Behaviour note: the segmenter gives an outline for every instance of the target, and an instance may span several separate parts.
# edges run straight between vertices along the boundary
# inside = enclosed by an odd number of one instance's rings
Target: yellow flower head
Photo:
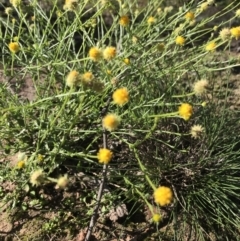
[[[230,40],[231,38],[231,32],[229,28],[223,28],[219,33],[220,38],[224,41],[226,40]]]
[[[240,26],[236,27],[234,27],[230,29],[231,35],[233,37],[237,39],[240,37]]]
[[[138,38],[135,36],[132,37],[132,41],[135,45],[138,41]]]
[[[204,128],[200,125],[195,125],[191,127],[191,129],[190,133],[192,137],[196,139],[199,138],[204,131]]]
[[[203,2],[200,6],[200,12],[206,11],[208,9],[209,5],[207,2]]]
[[[21,1],[22,0],[10,0],[10,4],[11,3],[13,7],[17,8],[19,5],[20,7]]]
[[[120,123],[120,119],[117,115],[113,114],[108,114],[103,118],[102,123],[104,128],[110,131],[112,131],[116,130]]]
[[[213,5],[215,2],[215,0],[207,0],[208,5]]]
[[[213,40],[212,42],[209,42],[208,45],[207,43],[205,48],[206,50],[206,51],[210,52],[215,50],[217,45],[216,44]]]
[[[161,219],[161,215],[156,213],[156,214],[153,215],[152,220],[154,223],[159,223]]]
[[[61,177],[57,180],[57,184],[55,188],[58,189],[64,189],[68,186],[69,182],[69,180],[66,174],[65,175]]]
[[[78,2],[78,0],[65,0],[65,3],[63,7],[64,10],[74,11],[76,9]]]
[[[185,40],[186,41],[184,37],[180,36],[177,36],[175,40],[175,42],[176,44],[181,46],[185,44]]]
[[[20,152],[17,157],[17,159],[20,163],[20,161],[26,162],[28,158],[26,154],[24,152]]]
[[[193,113],[193,107],[189,104],[187,103],[183,103],[179,108],[179,112],[178,110],[180,116],[185,120],[189,120]]]
[[[121,106],[125,104],[129,101],[129,93],[127,89],[128,88],[120,88],[115,91],[114,92],[112,96],[113,98],[114,103]]]
[[[130,22],[130,21],[129,17],[125,15],[126,16],[121,16],[120,21],[119,19],[119,24],[124,27],[128,26]]]
[[[158,15],[159,14],[162,14],[163,11],[162,8],[159,7],[157,10]]]
[[[45,179],[45,174],[44,174],[42,169],[40,169],[35,171],[34,171],[31,176],[30,179],[31,184],[34,186],[34,185],[38,186],[44,183]]]
[[[185,15],[186,20],[189,21],[190,21],[194,20],[195,16],[193,12],[187,12]]]
[[[97,156],[99,163],[103,164],[107,164],[111,161],[113,154],[110,150],[105,148],[101,148],[97,154]]]
[[[112,58],[116,57],[117,51],[115,47],[109,46],[111,47],[106,47],[103,52],[103,55],[104,59],[109,60],[114,59]]]
[[[172,191],[169,187],[161,186],[157,188],[154,192],[154,198],[155,202],[161,206],[165,206],[170,204],[171,203],[173,199],[173,195]]]
[[[63,12],[61,10],[57,10],[56,13],[57,17],[61,18],[63,16]]]
[[[79,72],[75,70],[72,70],[68,75],[66,79],[66,82],[67,86],[72,87],[73,87],[79,84],[80,78]]]
[[[18,169],[21,169],[25,167],[25,161],[19,161],[17,164]]]
[[[173,10],[173,6],[169,6],[164,8],[164,13],[166,13],[166,14],[171,12]]]
[[[201,106],[204,107],[208,106],[207,105],[207,102],[205,101],[203,102],[202,102]]]
[[[206,93],[208,85],[209,84],[207,80],[205,79],[203,79],[198,81],[193,85],[193,89],[195,93],[195,94],[199,96],[205,93]]]
[[[43,160],[44,158],[44,156],[40,154],[39,155],[38,153],[37,159],[40,164]]]
[[[237,9],[235,13],[235,16],[239,18],[240,16],[240,9]]]
[[[8,15],[11,15],[13,11],[14,10],[10,7],[6,7],[5,9],[5,13]]]
[[[10,51],[15,54],[16,53],[20,50],[20,47],[18,43],[16,42],[11,42],[11,44],[10,42],[8,46]]]
[[[94,61],[98,61],[102,59],[102,51],[97,47],[92,47],[89,51],[89,55],[90,59],[92,59]]]
[[[90,84],[94,79],[94,74],[93,76],[92,72],[85,72],[82,76],[81,78],[83,83],[86,84]]]
[[[190,26],[195,26],[196,22],[195,18],[194,20],[192,20],[189,22]]]
[[[130,59],[128,58],[126,58],[123,60],[126,65],[129,65],[130,63]]]
[[[156,21],[156,19],[152,16],[151,16],[147,19],[147,23],[150,25],[154,24]]]

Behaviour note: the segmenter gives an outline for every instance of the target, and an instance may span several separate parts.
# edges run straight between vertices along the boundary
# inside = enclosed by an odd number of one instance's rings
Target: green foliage
[[[2,45],[1,66],[2,78],[0,89],[1,132],[0,137],[1,154],[4,161],[0,163],[0,195],[10,211],[17,209],[27,212],[36,208],[42,215],[46,209],[59,213],[41,228],[46,233],[62,231],[62,226],[70,224],[71,232],[88,225],[97,202],[97,192],[101,182],[102,166],[97,162],[99,148],[104,147],[103,132],[107,140],[107,148],[113,152],[114,156],[109,165],[99,216],[102,221],[122,218],[121,211],[128,225],[138,212],[150,211],[150,216],[157,212],[163,215],[155,235],[159,239],[168,237],[172,240],[186,240],[188,235],[193,240],[210,240],[211,236],[217,240],[239,240],[240,151],[239,130],[239,112],[229,108],[237,105],[229,101],[229,97],[236,99],[229,87],[233,78],[231,70],[239,66],[239,59],[233,55],[224,57],[234,40],[233,35],[224,41],[219,33],[224,27],[238,22],[235,12],[240,6],[239,1],[233,1],[227,6],[213,14],[205,16],[204,2],[191,1],[179,7],[167,8],[164,1],[150,1],[146,6],[138,1],[121,1],[74,1],[64,5],[55,0],[47,7],[36,1],[31,1],[27,4],[14,7],[12,16],[6,14],[1,19],[0,41]],[[166,207],[159,207],[151,197],[158,186],[168,186],[173,192],[173,202]],[[108,113],[113,113],[121,117],[121,124],[117,130],[106,133],[102,125],[102,119]],[[109,60],[93,61],[89,53],[91,46],[105,50],[109,46],[115,47],[118,54],[108,53]],[[121,107],[112,97],[115,90],[125,87],[129,93],[129,101]],[[65,83],[71,72],[76,70],[76,83],[71,88]],[[130,22],[124,26],[119,21],[122,16],[129,16]],[[205,79],[208,86],[196,87],[196,83]],[[177,36],[183,36],[185,43],[176,43]],[[18,43],[19,49],[11,49],[10,42]],[[195,13],[191,21],[185,17],[188,12]],[[219,20],[218,28],[211,26],[215,18]],[[92,78],[86,80],[86,74],[92,73]],[[128,215],[124,209],[122,203],[128,207]],[[214,9],[214,5],[207,5],[208,10]],[[199,133],[192,130],[200,126]],[[184,102],[188,107],[179,108]]]

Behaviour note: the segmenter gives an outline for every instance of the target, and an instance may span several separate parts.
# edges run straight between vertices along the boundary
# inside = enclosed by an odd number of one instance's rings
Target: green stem
[[[153,118],[151,117],[159,117],[157,118],[162,117],[172,117],[177,115],[179,113],[177,112],[173,112],[171,113],[167,113],[155,115],[151,115],[147,117]]]
[[[159,116],[155,116],[154,124],[153,125],[149,132],[147,133],[145,137],[141,140],[136,141],[134,144],[129,144],[129,148],[132,149],[136,148],[138,146],[151,137],[151,136],[157,127]]]
[[[191,96],[195,94],[195,92],[191,92],[191,93],[180,95],[174,95],[171,97],[175,98],[179,98]]]
[[[148,207],[152,214],[153,215],[154,215],[154,211],[152,206],[147,200],[143,193],[139,190],[135,186],[128,178],[124,177],[126,183],[130,184],[135,191],[139,194],[144,201]]]
[[[139,165],[140,169],[143,171],[145,178],[149,184],[152,188],[154,190],[156,190],[156,187],[153,183],[149,177],[146,173],[147,168],[146,170],[146,168],[142,163],[137,153],[137,151],[134,147],[134,153]]]

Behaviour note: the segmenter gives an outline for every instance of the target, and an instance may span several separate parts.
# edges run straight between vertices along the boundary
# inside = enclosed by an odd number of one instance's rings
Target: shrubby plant
[[[239,58],[233,55],[224,61],[225,54],[234,40],[240,38],[239,4],[236,0],[212,14],[210,10],[216,8],[214,1],[189,1],[181,6],[168,6],[169,2],[150,0],[148,4],[138,1],[88,1],[68,0],[64,2],[54,1],[47,7],[38,1],[33,0],[26,3],[11,0],[5,8],[5,14],[1,21],[1,36],[2,48],[1,65],[4,78],[1,83],[1,154],[3,159],[0,172],[4,207],[10,212],[14,209],[29,211],[37,204],[40,213],[49,208],[62,209],[64,218],[73,232],[88,226],[85,240],[89,240],[99,220],[106,219],[115,222],[122,217],[128,226],[133,220],[135,213],[149,212],[151,216],[137,222],[155,223],[154,235],[160,240],[164,238],[180,240],[239,240],[239,176],[240,172],[239,131],[239,112],[230,109],[228,86],[232,68],[239,66]],[[57,231],[56,225],[50,229],[50,223],[44,225],[43,231]],[[26,83],[32,92],[30,98],[26,98]],[[11,193],[5,188],[8,183],[15,184]],[[218,26],[211,26],[214,19],[218,19]],[[12,156],[18,155],[17,162],[12,161]]]

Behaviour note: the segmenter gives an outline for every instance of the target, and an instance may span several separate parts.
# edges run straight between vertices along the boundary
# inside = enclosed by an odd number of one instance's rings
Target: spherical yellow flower
[[[156,19],[152,16],[151,16],[147,19],[147,23],[150,25],[154,24],[156,21]]]
[[[226,40],[230,40],[231,38],[231,32],[229,28],[223,28],[219,33],[220,38],[224,41]]]
[[[154,214],[152,218],[152,221],[155,223],[159,223],[161,219],[161,215],[159,214]]]
[[[207,106],[207,102],[205,101],[201,103],[202,108],[203,107],[206,107]]]
[[[208,5],[213,5],[215,2],[215,0],[207,0]]]
[[[73,87],[79,84],[80,78],[79,72],[75,70],[71,70],[66,79],[66,82],[67,86],[72,87]]]
[[[13,37],[13,41],[16,42],[20,41],[19,40],[19,38],[20,37],[17,36]]]
[[[57,10],[56,13],[57,17],[61,18],[63,16],[63,12],[61,10]]]
[[[193,107],[189,104],[187,103],[183,103],[179,108],[179,112],[178,110],[180,116],[185,120],[189,120],[193,113]]]
[[[173,10],[173,6],[169,6],[164,8],[164,13],[166,13],[166,14],[171,12]]]
[[[120,88],[115,91],[114,92],[112,96],[114,103],[121,106],[125,104],[129,101],[129,93],[127,89],[128,88]]]
[[[16,42],[11,42],[11,44],[10,42],[8,46],[10,51],[15,54],[16,53],[20,50],[20,47],[18,43]]]
[[[20,163],[20,161],[26,162],[28,158],[26,154],[27,153],[21,152],[19,153],[18,154],[17,159]]]
[[[109,76],[110,75],[112,74],[112,71],[108,69],[106,72]]]
[[[182,24],[181,24],[176,28],[174,30],[174,34],[176,35],[180,35],[180,34],[183,30],[185,26]]]
[[[163,11],[162,8],[158,7],[160,8],[157,8],[157,12],[158,14],[162,14]]]
[[[13,11],[14,10],[10,7],[6,7],[5,9],[5,13],[8,15],[11,15]]]
[[[235,16],[239,18],[240,16],[240,9],[237,9],[235,13]]]
[[[170,204],[171,203],[173,199],[173,195],[172,191],[169,187],[161,186],[157,188],[154,192],[154,198],[155,202],[161,206],[165,206]]]
[[[61,177],[57,180],[57,184],[55,188],[58,189],[64,189],[68,186],[69,182],[69,180],[67,176],[67,174],[65,174],[65,175]]]
[[[106,47],[103,52],[103,55],[104,59],[109,60],[114,59],[112,58],[116,57],[117,51],[115,47],[109,46],[111,47]]]
[[[107,164],[111,161],[113,154],[110,150],[105,148],[101,148],[97,154],[97,156],[99,163],[103,164]]]
[[[193,89],[195,93],[195,94],[199,96],[205,93],[206,93],[208,85],[209,84],[207,80],[205,79],[203,79],[198,81],[193,85]]]
[[[93,72],[85,72],[82,76],[81,78],[83,83],[86,84],[92,83],[90,82],[93,81],[94,77],[95,76],[91,73]]]
[[[35,171],[34,171],[31,176],[30,179],[31,184],[34,186],[34,185],[38,186],[44,183],[45,179],[45,174],[44,174],[42,169],[40,169]]]
[[[190,26],[195,26],[196,22],[195,18],[194,20],[192,20],[189,22]]]
[[[65,3],[63,7],[64,10],[74,11],[76,9],[78,2],[78,0],[65,0]]]
[[[130,22],[130,21],[129,17],[125,15],[126,16],[121,16],[120,21],[119,19],[119,24],[124,27],[128,26]]]
[[[184,37],[180,36],[177,36],[175,40],[175,42],[176,44],[181,46],[185,44],[185,40],[186,41]]]
[[[21,169],[25,167],[25,161],[19,161],[17,164],[18,169]]]
[[[132,37],[132,41],[135,45],[138,41],[138,38],[135,36]]]
[[[126,65],[129,65],[130,63],[130,59],[128,58],[126,58],[123,60]]]
[[[218,26],[216,24],[213,28],[213,31],[217,32],[216,31],[218,30]]]
[[[185,15],[186,20],[190,21],[194,20],[195,16],[193,12],[187,12]]]
[[[215,50],[217,45],[216,44],[213,40],[212,42],[207,43],[205,48],[207,52],[208,51],[211,52],[209,51],[214,51]]]
[[[19,5],[20,7],[21,1],[22,0],[10,0],[10,2],[13,6],[13,7],[17,8]]]
[[[37,159],[40,164],[43,160],[44,158],[44,156],[40,154],[39,155],[38,153]]]
[[[231,35],[233,37],[237,39],[240,37],[240,27],[234,27],[230,29]]]
[[[201,4],[200,7],[200,12],[205,11],[208,9],[209,5],[207,2],[205,2]]]
[[[110,131],[112,131],[116,130],[120,123],[120,119],[117,115],[113,114],[108,114],[103,118],[102,123],[104,128]]]
[[[92,59],[94,61],[98,61],[102,59],[102,51],[97,47],[92,47],[89,51],[89,55],[90,59]]]
[[[204,131],[204,128],[200,125],[195,125],[191,127],[191,129],[190,133],[192,137],[196,139],[199,138]]]

